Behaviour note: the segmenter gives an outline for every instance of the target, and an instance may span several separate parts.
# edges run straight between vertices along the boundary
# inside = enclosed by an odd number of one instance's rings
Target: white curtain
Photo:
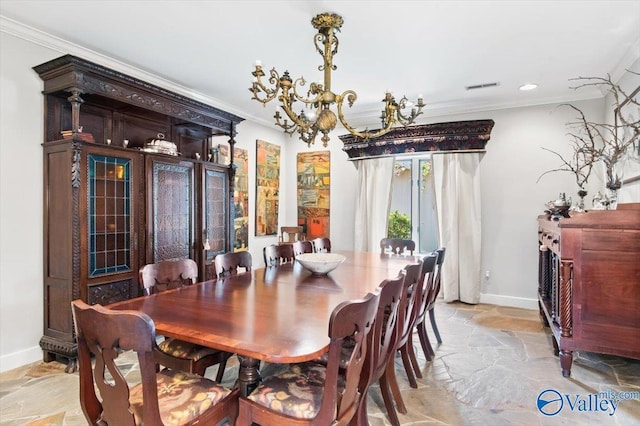
[[[432,155],[433,163],[438,221],[441,245],[446,248],[445,259],[442,272],[441,281],[444,300],[448,302],[458,300],[473,304],[479,303],[481,279],[481,216],[479,167],[480,153],[462,153],[460,154],[450,154]]]
[[[366,251],[375,252],[379,251],[380,240],[387,235],[388,218],[391,198],[391,188],[393,175],[394,157],[372,159],[362,160],[355,162],[358,173],[357,185],[359,189],[356,200],[356,207],[354,248],[358,251]]]

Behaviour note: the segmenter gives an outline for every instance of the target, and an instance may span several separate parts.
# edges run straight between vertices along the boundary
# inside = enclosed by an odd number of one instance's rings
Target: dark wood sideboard
[[[40,341],[46,363],[63,357],[68,363],[67,372],[76,369],[77,350],[70,301],[80,298],[89,303],[109,304],[139,295],[138,270],[141,265],[176,258],[192,258],[200,265],[200,279],[213,278],[213,256],[233,248],[233,196],[235,168],[232,164],[217,164],[213,155],[219,142],[228,142],[232,159],[237,124],[244,120],[237,116],[132,77],[71,55],[66,55],[33,68],[44,82],[45,127],[43,144],[44,212],[44,334]],[[160,151],[146,145],[147,141],[160,138],[159,133],[176,145],[176,150]]]
[[[619,205],[615,211],[591,211],[556,220],[545,215],[538,218],[539,270],[539,305],[542,319],[545,325],[551,328],[555,354],[560,356],[560,366],[564,377],[570,376],[573,359],[573,352],[581,350],[640,359],[640,204]]]

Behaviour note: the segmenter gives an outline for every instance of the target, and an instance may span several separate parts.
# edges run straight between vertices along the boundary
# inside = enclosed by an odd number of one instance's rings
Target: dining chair
[[[282,243],[292,243],[296,241],[305,240],[304,228],[301,226],[281,226],[280,241]]]
[[[77,338],[81,408],[89,424],[128,426],[133,425],[169,425],[216,424],[228,417],[232,425],[237,414],[239,390],[228,389],[213,381],[200,376],[177,370],[167,369],[157,372],[154,357],[156,344],[154,323],[146,314],[136,311],[112,311],[97,305],[91,306],[80,300],[74,300],[71,305]],[[125,375],[132,369],[130,364],[119,365],[116,360],[122,351],[135,351],[139,366],[139,384],[128,383]]]
[[[360,403],[360,399],[366,397],[360,390],[360,376],[368,359],[367,355],[373,336],[371,331],[376,319],[379,295],[368,293],[364,298],[342,302],[333,311],[329,322],[328,335],[330,339],[327,366],[314,362],[291,364],[271,376],[263,377],[262,382],[248,397],[241,397],[239,401],[239,413],[236,425],[247,426],[253,422],[263,425],[346,425],[353,420]],[[349,361],[344,370],[340,370],[340,360],[344,342],[348,339],[354,343]]]
[[[365,365],[365,370],[361,375],[361,402],[355,419],[357,425],[365,426],[369,424],[367,414],[367,391],[371,385],[378,381],[387,413],[392,425],[396,426],[400,425],[393,403],[387,370],[395,368],[395,357],[398,334],[398,311],[405,305],[403,295],[405,275],[401,272],[396,278],[384,280],[379,287],[379,301],[377,314],[373,330],[372,344],[367,351],[368,360]]]
[[[436,270],[433,282],[433,291],[427,305],[427,310],[429,314],[431,325],[438,344],[442,344],[442,341],[435,317],[435,303],[441,288],[441,277],[442,267],[445,257],[446,248],[443,247],[435,251],[439,252],[436,266]],[[424,334],[426,340],[428,343],[428,336],[423,326],[424,331],[421,333],[419,329],[419,335]],[[431,354],[435,356],[435,353]]]
[[[265,266],[277,266],[284,263],[290,263],[294,261],[294,250],[292,244],[279,244],[277,245],[273,244],[263,248],[263,254]]]
[[[214,259],[214,264],[217,277],[220,278],[231,275],[238,275],[238,268],[244,268],[246,272],[250,272],[252,269],[252,257],[249,251],[241,251],[239,252],[228,252],[217,255]]]
[[[331,242],[329,238],[323,237],[318,237],[312,241],[313,243],[314,248],[314,252],[318,253],[325,252],[331,252]]]
[[[313,244],[311,241],[297,241],[292,244],[293,253],[294,257],[300,255],[298,254],[310,253],[314,253]]]
[[[436,249],[428,256],[430,260],[429,263],[433,262],[433,266],[425,272],[429,275],[424,280],[420,305],[414,326],[419,338],[423,352],[427,361],[431,360],[434,353],[429,341],[425,326],[425,320],[429,305],[431,300],[435,300],[436,295],[434,286],[439,254]],[[415,356],[412,359],[412,363],[415,373],[418,378],[423,378]],[[413,334],[411,335],[409,340],[412,345]]]
[[[380,244],[381,254],[389,253],[389,250],[393,254],[397,254],[401,255],[409,253],[412,256],[415,249],[415,242],[409,239],[391,238],[381,238]]]
[[[171,369],[175,369],[197,374],[204,376],[206,369],[213,365],[219,364],[216,378],[218,382],[222,381],[227,361],[233,354],[177,339],[166,337],[157,347],[154,354],[157,363]],[[191,259],[179,259],[175,260],[168,260],[146,265],[139,269],[139,283],[145,296],[196,283],[198,276],[198,268],[196,262]]]
[[[413,329],[413,324],[417,315],[418,301],[421,293],[419,284],[422,273],[423,266],[423,260],[405,266],[403,270],[404,276],[401,306],[398,312],[398,335],[396,343],[395,352],[399,352],[411,387],[417,388],[417,382],[413,373],[410,358],[410,352],[413,352],[413,347],[409,345],[409,336]],[[388,368],[385,373],[385,378],[392,393],[398,411],[404,414],[408,413],[397,380],[395,368]],[[391,419],[394,414],[387,408],[388,413]]]

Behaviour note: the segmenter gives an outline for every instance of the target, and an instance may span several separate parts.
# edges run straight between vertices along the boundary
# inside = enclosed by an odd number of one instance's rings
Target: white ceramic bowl
[[[315,275],[325,275],[346,260],[346,257],[340,254],[332,253],[305,253],[297,256],[296,259],[303,267]]]

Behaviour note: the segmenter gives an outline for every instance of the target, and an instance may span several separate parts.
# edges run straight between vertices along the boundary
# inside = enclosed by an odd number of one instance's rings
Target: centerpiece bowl
[[[296,260],[306,269],[314,275],[325,275],[334,269],[346,260],[346,257],[340,254],[332,253],[306,253],[296,256]]]

